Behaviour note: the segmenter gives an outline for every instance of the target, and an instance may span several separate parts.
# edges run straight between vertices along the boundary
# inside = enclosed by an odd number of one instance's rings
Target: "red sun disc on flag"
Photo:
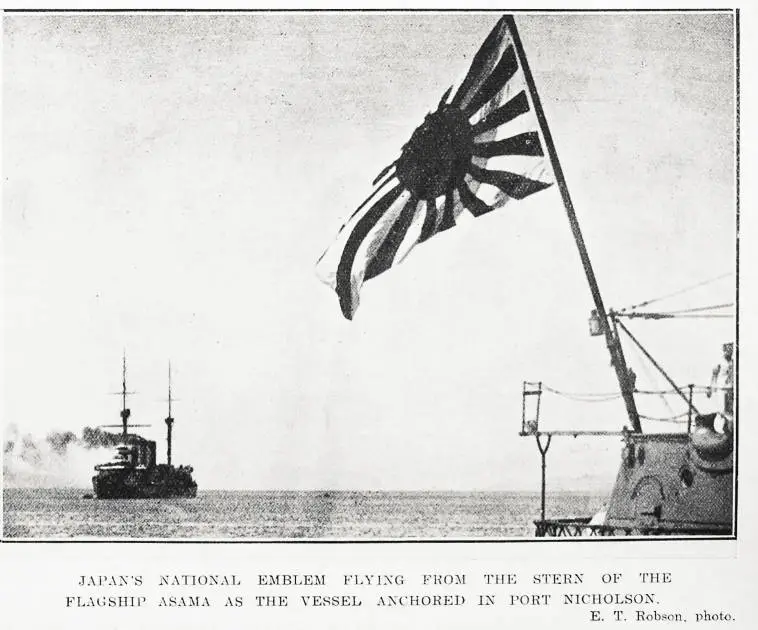
[[[471,161],[473,140],[472,128],[465,116],[457,107],[443,106],[435,112],[427,115],[423,123],[414,132],[410,140],[403,148],[402,153],[396,164],[396,175],[401,184],[406,188],[418,199],[435,199],[445,193],[451,186],[456,187],[461,184]]]

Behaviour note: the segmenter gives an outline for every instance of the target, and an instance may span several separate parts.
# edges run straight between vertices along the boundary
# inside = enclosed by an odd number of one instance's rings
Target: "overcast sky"
[[[127,352],[133,421],[154,424],[144,432],[163,443],[167,361],[174,365],[175,462],[193,464],[200,487],[488,490],[539,490],[539,457],[532,439],[520,438],[522,380],[537,380],[567,392],[614,392],[617,388],[603,341],[587,335],[590,294],[556,187],[441,234],[413,251],[402,265],[365,284],[355,321],[343,320],[335,293],[316,279],[314,264],[343,221],[370,192],[372,179],[389,163],[449,86],[459,81],[499,14],[279,14],[201,15],[5,15],[3,47],[3,185],[4,341],[3,423],[37,435],[118,421],[121,354]],[[517,22],[607,306],[625,307],[734,270],[734,32],[730,14],[517,15]],[[723,341],[733,338],[731,319],[634,323],[633,331],[680,383],[706,383]],[[615,439],[558,441],[551,449],[550,488],[611,489],[621,444]],[[546,394],[541,408],[544,427],[620,429],[626,420],[622,401],[578,405]],[[734,301],[732,276],[663,304],[682,308]],[[668,387],[643,367],[631,346],[628,354],[642,387]],[[639,403],[644,414],[664,416],[683,411],[673,399],[670,410],[657,399]]]

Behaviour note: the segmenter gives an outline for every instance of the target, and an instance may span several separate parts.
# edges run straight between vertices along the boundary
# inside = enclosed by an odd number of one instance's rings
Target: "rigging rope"
[[[655,385],[659,384],[657,380],[653,375],[646,361],[644,360],[644,356],[639,347],[633,346],[639,356],[643,358],[641,362],[642,367],[646,375],[651,382]],[[665,405],[669,413],[674,413],[673,409],[669,403],[667,398],[665,394],[659,392],[658,395],[663,404]],[[675,389],[674,392],[678,393]]]
[[[656,302],[673,297],[706,285],[733,275],[733,272],[728,272],[720,275],[684,288],[674,292],[625,308],[620,311],[623,312],[632,310],[649,305]]]
[[[639,417],[646,420],[662,422],[669,422],[682,423],[684,422],[683,418],[688,416],[688,412],[684,412],[673,416],[664,418],[648,416],[647,415],[639,414]]]
[[[662,394],[667,395],[678,394],[677,390],[673,389],[669,389],[667,390],[636,390],[635,393],[637,394],[650,395],[660,395]],[[693,393],[704,393],[708,391],[709,386],[705,385],[693,385]],[[686,385],[679,388],[682,390],[688,389],[690,385]]]
[[[704,319],[727,318],[734,318],[734,314],[720,314],[714,313],[710,314],[702,313],[693,313],[691,314],[686,311],[656,312],[638,312],[619,313],[615,313],[615,317],[624,317],[630,319],[654,319],[658,320],[663,319]]]
[[[673,388],[677,389],[677,393],[687,404],[689,409],[699,414],[697,407],[692,402],[683,392],[672,379],[655,360],[623,323],[617,322],[619,327],[634,343],[637,347],[665,378]]]
[[[616,392],[605,392],[601,393],[587,392],[583,392],[579,393],[575,392],[565,392],[549,387],[543,383],[542,387],[543,391],[570,398],[579,399],[587,399],[606,398],[608,399],[620,397],[620,393]],[[635,390],[633,393],[643,395],[679,395],[676,389],[668,389],[666,390]],[[698,393],[707,393],[709,386],[705,385],[693,385],[693,394]],[[690,385],[683,385],[680,390],[687,390]],[[728,388],[714,387],[714,391]]]
[[[666,315],[672,319],[707,319],[730,318],[734,318],[734,314],[675,314],[665,313],[662,315]]]
[[[600,393],[569,393],[554,389],[543,384],[543,391],[552,393],[568,399],[586,402],[604,402],[617,399],[622,396],[620,392]]]
[[[734,302],[722,304],[684,309],[672,311],[668,311],[667,314],[672,314],[691,313],[712,310],[720,309],[734,306]]]

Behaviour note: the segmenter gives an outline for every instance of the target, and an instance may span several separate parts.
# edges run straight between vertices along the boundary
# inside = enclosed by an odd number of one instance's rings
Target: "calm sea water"
[[[482,492],[230,491],[200,491],[196,499],[100,500],[83,498],[85,491],[72,489],[5,489],[3,493],[3,537],[36,538],[148,538],[231,539],[441,539],[513,538],[533,535],[533,520],[540,515],[540,494],[503,492]],[[555,493],[547,496],[547,515],[551,517],[592,515],[602,507],[605,496]]]

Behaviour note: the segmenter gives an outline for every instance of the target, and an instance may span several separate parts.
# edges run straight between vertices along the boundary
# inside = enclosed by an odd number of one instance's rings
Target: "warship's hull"
[[[92,479],[94,493],[97,499],[139,499],[180,497],[189,498],[195,497],[197,493],[197,484],[192,478],[190,470],[183,467],[177,468],[165,465],[157,465],[150,468],[136,468],[130,467],[106,469],[100,469]]]
[[[734,444],[732,430],[718,432],[714,430],[715,413],[697,418],[692,433],[644,434],[630,433],[627,437],[620,467],[604,519],[588,517],[540,520],[535,522],[537,536],[606,536],[627,535],[734,536],[733,511],[734,479],[733,452]]]

